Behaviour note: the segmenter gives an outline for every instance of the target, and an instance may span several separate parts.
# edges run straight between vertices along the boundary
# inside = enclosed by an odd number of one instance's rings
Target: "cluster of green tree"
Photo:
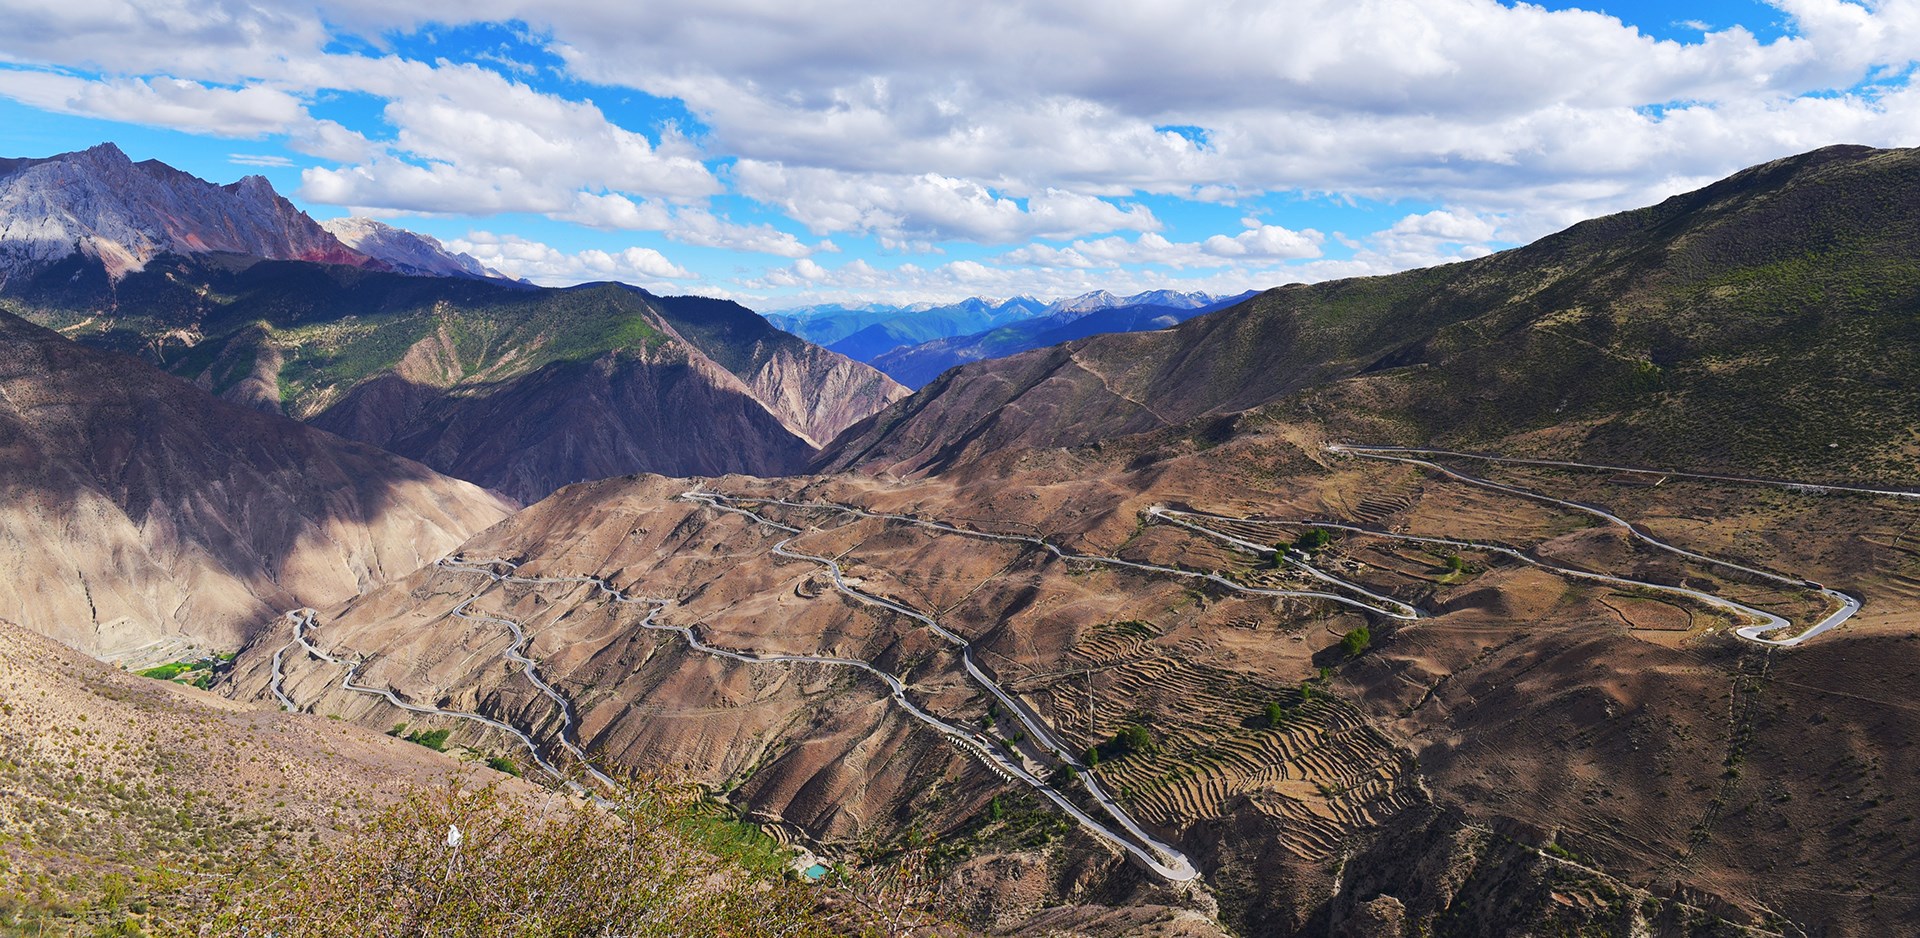
[[[1115,759],[1138,753],[1150,753],[1158,751],[1158,746],[1151,733],[1146,727],[1136,723],[1130,723],[1121,727],[1109,741],[1088,749],[1084,755],[1084,760],[1088,766],[1097,766],[1104,759]]]
[[[1275,567],[1279,566],[1282,558],[1290,550],[1298,551],[1304,554],[1311,555],[1327,547],[1333,540],[1333,534],[1324,528],[1314,527],[1303,533],[1301,537],[1291,542],[1283,541],[1275,542],[1272,562]]]
[[[437,751],[444,751],[451,734],[450,730],[442,729],[408,732],[408,723],[399,723],[388,731],[387,735],[401,738]],[[516,771],[508,774],[517,774]]]
[[[234,654],[225,654],[192,661],[180,661],[138,671],[140,676],[190,685],[202,689],[210,689],[218,671],[233,660]]]

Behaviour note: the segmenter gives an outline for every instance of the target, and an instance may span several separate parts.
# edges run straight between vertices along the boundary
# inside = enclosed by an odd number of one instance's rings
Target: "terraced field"
[[[1355,707],[1310,684],[1299,687],[1265,686],[1237,674],[1192,662],[1202,650],[1173,648],[1154,655],[1143,635],[1120,636],[1120,630],[1103,630],[1075,648],[1075,656],[1110,664],[1094,673],[1095,698],[1106,705],[1090,715],[1079,712],[1071,692],[1054,696],[1064,726],[1090,726],[1089,739],[1109,738],[1127,723],[1146,717],[1158,749],[1100,763],[1093,771],[1137,809],[1143,822],[1178,830],[1200,820],[1224,816],[1230,804],[1245,798],[1260,812],[1284,821],[1279,834],[1287,850],[1314,861],[1333,855],[1344,842],[1418,800],[1412,760],[1377,731]],[[1284,711],[1280,722],[1266,726],[1262,711],[1268,703],[1278,703]]]
[[[1136,721],[1149,725],[1158,749],[1114,759],[1088,769],[1154,830],[1181,830],[1200,820],[1220,817],[1242,799],[1280,822],[1285,847],[1302,858],[1320,860],[1337,853],[1341,844],[1419,800],[1412,758],[1392,745],[1356,708],[1315,685],[1282,685],[1202,663],[1212,652],[1194,638],[1175,639],[1161,627],[1143,620],[1118,620],[1083,629],[1050,677],[1008,685],[1038,706],[1045,720],[1079,746],[1094,746]],[[868,590],[892,583],[905,595],[952,597],[959,589],[938,590],[919,585],[941,577],[914,560],[959,549],[999,551],[982,568],[1006,572],[1022,553],[1039,554],[1038,545],[1013,543],[1022,550],[1005,554],[1010,541],[877,516],[833,522],[830,509],[773,504],[785,524],[822,523],[795,540],[796,549],[831,555]],[[1170,525],[1149,525],[1118,552],[1118,556],[1143,564],[1175,562],[1184,570],[1230,573],[1239,584],[1270,590],[1326,588],[1295,570],[1250,563],[1243,553]],[[1239,528],[1272,541],[1272,527],[1248,521]],[[1280,722],[1265,726],[1264,710],[1272,702],[1285,710]],[[1003,585],[983,581],[966,584],[963,596]],[[1254,614],[1247,627],[1272,626]],[[953,628],[985,631],[962,620]]]

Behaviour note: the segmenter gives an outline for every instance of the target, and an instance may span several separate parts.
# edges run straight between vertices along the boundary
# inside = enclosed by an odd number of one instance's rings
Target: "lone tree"
[[[1285,720],[1286,710],[1279,702],[1270,702],[1265,706],[1263,714],[1266,726],[1273,727],[1280,725]]]
[[[1361,654],[1370,647],[1371,639],[1370,629],[1363,625],[1345,633],[1342,639],[1342,645],[1349,657],[1355,657]]]

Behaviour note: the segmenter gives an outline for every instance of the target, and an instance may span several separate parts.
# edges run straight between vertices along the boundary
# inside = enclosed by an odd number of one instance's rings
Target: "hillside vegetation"
[[[742,472],[772,475],[798,470],[834,433],[906,393],[881,373],[789,335],[738,304],[692,297],[662,298],[616,283],[555,290],[493,280],[405,276],[356,268],[216,255],[166,256],[112,285],[79,255],[54,265],[26,283],[10,283],[0,305],[86,344],[137,354],[234,402],[294,417],[531,502],[570,482],[640,471],[685,475]]]
[[[635,780],[608,807],[566,798],[456,758],[342,722],[251,707],[159,680],[119,672],[0,619],[0,870],[0,935],[440,935],[485,936],[642,935],[817,936],[906,934],[934,923],[930,894],[911,872],[893,868],[835,876],[820,886],[797,881],[786,873],[787,853],[762,835],[746,840],[718,827],[692,788]]]
[[[1006,447],[1074,445],[1267,406],[1324,423],[1337,436],[1527,451],[1816,478],[1908,478],[1919,437],[1920,403],[1909,390],[1920,382],[1920,265],[1920,151],[1832,147],[1750,169],[1655,206],[1586,222],[1525,247],[1473,261],[1385,276],[1285,287],[1162,332],[1101,336],[958,369],[843,436],[820,460],[822,468],[934,472]]]

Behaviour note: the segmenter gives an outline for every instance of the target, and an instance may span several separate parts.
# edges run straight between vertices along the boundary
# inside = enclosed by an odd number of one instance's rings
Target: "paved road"
[[[1360,450],[1377,453],[1395,453],[1449,457],[1494,462],[1584,469],[1647,475],[1668,476],[1777,487],[1800,492],[1815,493],[1843,492],[1913,499],[1920,499],[1920,491],[1897,489],[1882,489],[1843,485],[1799,482],[1787,480],[1705,473],[1680,470],[1639,468],[1577,462],[1491,455],[1437,449],[1364,445],[1332,444],[1327,447],[1337,452],[1350,452]]]
[[[586,789],[570,778],[546,758],[537,742],[527,733],[507,723],[478,714],[415,704],[401,699],[392,690],[355,684],[353,680],[362,664],[359,660],[342,659],[316,647],[306,637],[305,630],[313,626],[317,612],[308,608],[287,613],[293,628],[294,640],[314,657],[346,668],[341,686],[348,691],[382,697],[395,707],[412,712],[457,718],[479,723],[506,732],[519,740],[541,768],[576,792],[586,793]],[[280,685],[281,675],[276,670],[272,683],[272,692],[286,704],[293,703],[285,697]]]
[[[537,663],[523,653],[530,640],[518,622],[507,618],[470,614],[466,609],[484,594],[484,588],[457,605],[451,612],[453,616],[470,621],[506,626],[515,640],[504,653],[504,657],[520,665],[526,678],[558,707],[563,722],[558,741],[594,779],[610,789],[617,789],[617,782],[594,766],[585,751],[577,743],[577,723],[571,701],[542,679],[537,670]],[[489,567],[458,563],[442,559],[436,563],[444,569],[488,576],[494,583],[509,582],[598,582],[584,577],[532,579],[496,573]],[[497,562],[516,570],[518,565],[504,561]]]
[[[856,668],[885,682],[893,702],[979,758],[1004,779],[1024,781],[1050,799],[1089,830],[1123,850],[1169,880],[1184,881],[1197,877],[1197,871],[1176,854],[1176,859],[1165,858],[1113,832],[1017,762],[1000,753],[984,738],[947,722],[922,709],[907,696],[907,686],[895,676],[862,660],[812,655],[763,653],[722,648],[703,642],[692,628],[658,623],[657,614],[672,603],[666,600],[632,597],[598,577],[523,577],[514,573],[502,574],[476,563],[442,560],[437,565],[449,570],[486,576],[494,583],[514,582],[527,584],[588,583],[607,594],[615,602],[651,605],[640,625],[645,628],[676,633],[695,651],[747,664],[786,664],[805,663]],[[523,653],[529,640],[520,623],[510,619],[467,612],[470,605],[484,594],[484,587],[451,610],[455,617],[507,627],[515,639],[505,656],[519,664],[530,681],[561,708],[564,723],[560,741],[601,783],[614,787],[614,781],[591,765],[572,736],[576,725],[570,701],[539,676],[536,663]],[[401,700],[389,690],[356,685],[351,680],[360,662],[342,660],[309,644],[304,633],[315,617],[310,609],[293,614],[296,641],[317,657],[348,668],[345,689],[376,695],[403,709],[473,720],[512,733],[524,743],[544,770],[582,791],[543,756],[531,736],[507,724],[480,715],[417,705]],[[276,668],[271,690],[290,709],[296,708],[281,690],[282,673]],[[486,563],[517,567],[509,561],[495,560]],[[908,615],[918,615],[900,606]]]
[[[296,643],[291,640],[274,651],[271,661],[271,669],[270,690],[285,712],[299,712],[299,707],[283,691],[285,676],[283,668],[284,653]]]
[[[1356,584],[1317,569],[1296,556],[1297,552],[1289,551],[1281,557],[1284,562],[1320,580],[1351,590],[1398,611],[1378,609],[1371,610],[1394,619],[1409,620],[1420,618],[1421,613],[1413,606],[1366,589]],[[1180,515],[1189,514],[1155,505],[1149,508],[1148,515],[1217,539],[1255,554],[1264,556],[1273,552],[1272,547],[1181,520]]]
[[[765,499],[736,499],[718,493],[691,491],[681,497],[724,511],[739,514],[761,525],[790,534],[771,548],[776,555],[813,562],[825,566],[836,589],[859,601],[894,611],[921,623],[959,649],[964,667],[972,678],[1016,715],[1032,739],[1065,765],[1082,768],[1076,758],[1043,720],[1020,700],[1007,692],[975,662],[969,641],[924,614],[899,603],[858,589],[847,582],[837,561],[792,550],[789,544],[802,530],[771,520],[751,510],[726,503],[736,501],[769,502]],[[992,753],[1001,768],[1023,780],[1064,809],[1088,830],[1127,851],[1161,876],[1175,882],[1197,879],[1198,871],[1180,850],[1154,837],[1131,818],[1089,772],[1078,776],[1092,797],[1112,819],[1140,842],[1135,844],[1091,817],[1046,782],[1021,765]],[[894,698],[924,720],[961,739],[969,735],[920,711],[906,700],[903,685],[891,675],[882,675],[894,689]],[[958,533],[969,533],[937,523],[929,524]],[[859,513],[858,509],[830,506],[844,511]],[[1007,537],[1012,540],[1039,540]]]
[[[1781,647],[1794,647],[1842,624],[1862,607],[1858,598],[1804,579],[1790,577],[1687,550],[1660,540],[1629,521],[1601,507],[1550,496],[1523,488],[1477,477],[1420,457],[1416,454],[1449,456],[1458,455],[1447,451],[1328,444],[1329,451],[1352,456],[1415,465],[1465,483],[1583,512],[1624,529],[1630,536],[1654,547],[1680,556],[1794,587],[1815,590],[1835,604],[1834,610],[1791,638],[1766,638],[1765,634],[1793,626],[1791,622],[1776,615],[1697,591],[1558,568],[1553,568],[1571,575],[1681,593],[1725,609],[1756,617],[1761,622],[1734,630],[1739,637],[1760,644]],[[1564,462],[1550,464],[1569,467],[1613,471],[1614,467]],[[1484,456],[1467,456],[1488,461],[1539,462]],[[1533,564],[1547,566],[1513,551],[1501,549]],[[1807,488],[1796,484],[1766,482],[1787,487]],[[1756,482],[1761,480],[1731,479],[1735,481]]]
[[[1404,603],[1378,595],[1291,558],[1288,562],[1321,580],[1361,594],[1382,603],[1384,607],[1371,605],[1348,596],[1320,591],[1250,587],[1213,573],[1126,560],[1117,557],[1071,553],[1041,537],[1003,534],[960,528],[947,523],[905,515],[869,511],[858,507],[819,502],[807,503],[776,499],[754,498],[740,500],[783,505],[789,507],[838,511],[862,517],[896,521],[963,536],[1028,544],[1045,550],[1064,561],[1122,567],[1156,574],[1208,581],[1232,591],[1254,595],[1312,598],[1331,601],[1394,619],[1411,620],[1419,617],[1418,610]],[[1254,545],[1235,539],[1240,544],[1254,547],[1261,552],[1271,552],[1271,545]],[[1158,509],[1149,508],[1150,515]]]

